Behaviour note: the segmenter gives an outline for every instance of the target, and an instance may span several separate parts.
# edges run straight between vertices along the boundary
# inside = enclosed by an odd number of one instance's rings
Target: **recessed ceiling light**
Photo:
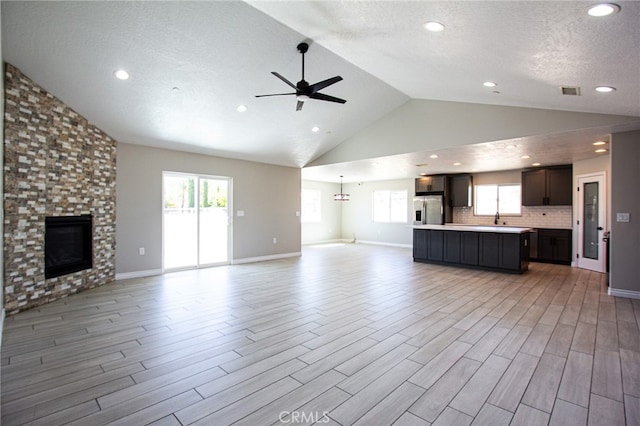
[[[440,32],[444,30],[444,26],[442,23],[435,21],[430,21],[423,24],[423,27],[427,30],[431,32]]]
[[[541,166],[541,163],[537,162],[536,163],[532,163],[532,166]]]
[[[434,159],[438,158],[438,155],[437,154],[433,154],[429,156],[431,157],[430,158]]]
[[[599,86],[595,88],[595,91],[602,93],[608,93],[616,91],[616,88],[611,86]]]
[[[248,108],[247,107],[246,105],[240,105],[237,107],[237,111],[240,112],[246,112]]]
[[[596,149],[595,152],[598,153],[603,153],[608,151],[607,149],[603,148],[598,148],[600,149]]]
[[[114,72],[115,77],[121,80],[125,80],[129,79],[130,76],[128,72],[122,69],[119,69],[115,71]]]
[[[620,6],[616,4],[608,3],[603,3],[597,4],[589,8],[588,13],[590,16],[599,17],[607,16],[616,13],[620,10]]]
[[[456,162],[452,164],[455,166],[459,166],[462,164],[460,162]]]
[[[311,129],[312,131],[313,132],[317,132],[321,129],[317,126],[315,126]]]
[[[497,83],[489,81],[487,81],[482,84],[486,87],[496,87],[497,85]]]
[[[176,86],[177,87],[173,87],[172,90],[173,93],[178,93],[180,90],[180,88]]]
[[[592,144],[592,145],[597,146],[602,146],[607,144],[607,142],[605,141],[597,141]]]
[[[520,158],[524,159],[528,159],[531,157],[528,155],[524,155]]]

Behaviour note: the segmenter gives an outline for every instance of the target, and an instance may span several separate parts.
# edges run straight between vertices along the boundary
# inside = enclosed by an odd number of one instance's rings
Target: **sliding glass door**
[[[229,263],[229,258],[229,178],[197,175],[169,172],[163,172],[163,268],[167,270],[191,268]]]

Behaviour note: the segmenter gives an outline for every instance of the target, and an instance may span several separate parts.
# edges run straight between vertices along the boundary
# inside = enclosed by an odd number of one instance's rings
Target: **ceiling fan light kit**
[[[312,99],[332,102],[344,104],[346,100],[325,94],[319,93],[319,91],[342,80],[342,76],[336,76],[310,85],[305,79],[305,65],[304,56],[310,46],[307,43],[303,42],[296,47],[302,56],[302,79],[294,85],[294,84],[277,72],[273,71],[272,74],[296,91],[289,93],[284,93],[260,95],[256,95],[256,97],[286,96],[295,94],[297,101],[296,111],[300,111],[307,100]]]

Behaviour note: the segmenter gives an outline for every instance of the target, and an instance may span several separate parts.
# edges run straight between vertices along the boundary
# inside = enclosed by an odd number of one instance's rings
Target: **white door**
[[[577,176],[578,188],[577,218],[576,227],[578,231],[578,252],[577,267],[599,272],[605,272],[605,245],[602,240],[606,225],[605,176],[604,172],[594,174]]]
[[[229,263],[229,243],[230,226],[229,210],[230,178],[163,172],[163,270],[171,270],[202,267]]]

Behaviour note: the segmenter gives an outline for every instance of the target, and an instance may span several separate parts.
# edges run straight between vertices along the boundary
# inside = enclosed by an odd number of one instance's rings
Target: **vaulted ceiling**
[[[334,181],[343,173],[346,181],[414,177],[417,165],[436,153],[440,159],[430,171],[463,171],[523,167],[522,154],[572,162],[595,155],[590,143],[607,137],[609,131],[640,129],[640,2],[621,1],[619,13],[599,19],[588,15],[589,1],[440,2],[328,1],[131,2],[2,2],[2,57],[119,141],[298,167],[316,165],[303,170],[306,178]],[[395,114],[420,101],[449,102],[588,113],[611,116],[610,125],[548,133],[513,135],[505,139],[475,140],[473,144],[448,146],[445,141],[422,147],[403,148],[375,157],[362,148],[359,157],[341,161],[336,156]],[[311,44],[306,57],[305,80],[313,83],[339,74],[344,80],[321,91],[347,100],[346,104],[307,100],[302,111],[296,111],[295,96],[255,98],[258,94],[289,92],[290,87],[270,73],[275,71],[294,83],[301,79],[300,56],[295,46],[303,40]],[[436,20],[444,25],[444,32],[426,32],[423,23]],[[580,87],[580,96],[562,96],[560,86]],[[127,69],[131,77],[124,82],[113,77],[115,69]],[[602,84],[617,88],[607,95],[593,90]],[[463,162],[465,170],[454,168],[452,162]],[[505,156],[504,146],[519,148]],[[485,80],[497,83],[493,88],[482,86]],[[394,146],[396,140],[374,142]],[[465,116],[457,117],[460,126],[465,126]],[[247,106],[245,112],[236,111],[239,105]]]

